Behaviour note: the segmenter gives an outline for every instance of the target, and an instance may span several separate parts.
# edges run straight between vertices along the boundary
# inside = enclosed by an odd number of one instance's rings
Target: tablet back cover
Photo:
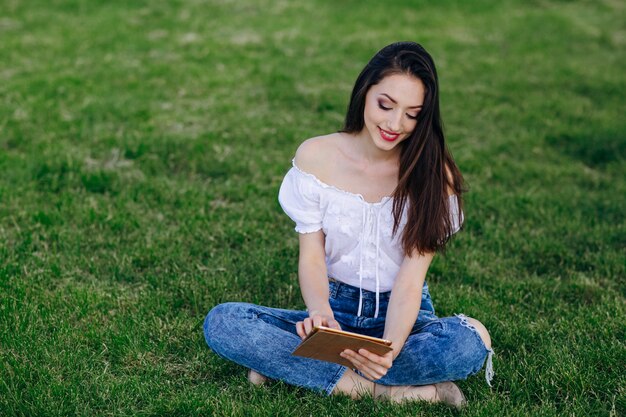
[[[383,341],[377,342],[367,339],[359,337],[360,335],[351,333],[348,335],[329,332],[321,328],[307,338],[293,351],[292,355],[300,356],[325,361],[332,362],[352,368],[355,367],[350,361],[340,356],[340,353],[346,349],[352,350],[356,352],[362,348],[379,355],[383,355],[391,350],[391,346],[386,345]]]

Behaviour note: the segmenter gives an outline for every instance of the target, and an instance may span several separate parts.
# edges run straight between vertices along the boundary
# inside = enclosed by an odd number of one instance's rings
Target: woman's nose
[[[395,132],[399,132],[401,127],[401,121],[402,113],[400,112],[391,112],[388,122],[388,127],[390,131]]]

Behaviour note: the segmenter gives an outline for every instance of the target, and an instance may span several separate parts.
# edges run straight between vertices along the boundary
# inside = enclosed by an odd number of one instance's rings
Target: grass
[[[626,414],[625,279],[626,138],[623,105],[626,84],[624,6],[616,1],[389,2],[371,1],[168,1],[6,0],[0,6],[0,364],[0,415],[318,415],[617,416]],[[278,187],[297,145],[306,138],[339,129],[354,78],[375,51],[394,40],[420,41],[434,56],[439,68],[444,119],[450,147],[471,188],[467,201],[465,230],[451,243],[447,256],[436,258],[427,277],[439,316],[462,312],[480,319],[490,329],[496,352],[493,390],[479,376],[460,383],[472,404],[461,413],[428,403],[398,406],[317,395],[279,383],[254,389],[245,382],[243,368],[218,358],[205,346],[200,325],[209,308],[224,301],[241,300],[286,308],[302,308],[296,276],[297,235],[276,201]]]

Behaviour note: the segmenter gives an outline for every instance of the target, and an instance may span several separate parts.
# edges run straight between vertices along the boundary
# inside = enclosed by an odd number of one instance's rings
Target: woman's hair
[[[397,232],[405,206],[407,210],[407,222],[402,237],[402,246],[405,254],[410,255],[415,249],[419,253],[443,251],[453,231],[454,224],[449,203],[448,190],[457,195],[459,205],[458,216],[458,225],[462,220],[462,203],[461,194],[465,191],[461,174],[445,144],[444,136],[439,104],[438,79],[433,59],[421,45],[413,42],[397,42],[385,47],[374,56],[358,76],[350,100],[344,126],[341,132],[350,133],[360,133],[364,127],[364,113],[366,95],[372,85],[379,83],[385,77],[396,74],[404,74],[413,76],[421,80],[425,87],[425,95],[422,109],[418,114],[416,127],[404,141],[400,143],[399,179],[397,187],[393,193],[393,211],[394,221],[393,234]]]

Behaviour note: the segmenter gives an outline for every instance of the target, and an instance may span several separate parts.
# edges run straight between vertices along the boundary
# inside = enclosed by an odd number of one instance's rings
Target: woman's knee
[[[205,340],[210,347],[215,350],[214,347],[220,337],[222,332],[226,330],[229,322],[232,322],[232,319],[238,315],[238,311],[241,311],[241,303],[230,302],[217,305],[210,310],[207,315],[204,322],[203,328]]]
[[[491,349],[491,340],[490,335],[488,331],[484,325],[479,321],[471,317],[467,317],[467,321],[477,332],[483,341],[485,345],[488,349]]]

